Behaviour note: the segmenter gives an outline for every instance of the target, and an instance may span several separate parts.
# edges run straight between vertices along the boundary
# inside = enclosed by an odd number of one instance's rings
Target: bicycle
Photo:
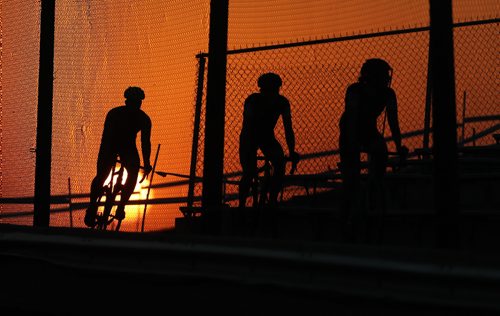
[[[119,231],[121,225],[122,219],[116,217],[116,213],[112,212],[114,207],[118,205],[116,198],[120,195],[123,188],[123,180],[125,168],[121,163],[119,159],[116,159],[113,167],[110,173],[110,179],[108,183],[103,186],[97,201],[98,210],[96,216],[96,224],[93,228],[100,230],[107,230],[108,226],[112,224],[116,219],[117,223],[115,230]],[[158,145],[155,161],[151,173],[151,177],[146,198],[143,220],[143,224],[150,191],[154,173],[165,178],[168,173],[159,171],[155,171],[160,145]],[[146,179],[147,175],[145,173],[139,182],[140,184]],[[120,164],[120,167],[117,172],[117,164]],[[103,211],[99,212],[99,208],[103,207]],[[144,166],[140,166],[140,169],[144,170]],[[104,197],[106,201],[102,201]]]
[[[269,191],[272,168],[270,161],[266,157],[258,156],[256,160],[264,161],[264,165],[258,169],[255,176],[252,181],[252,196],[253,200],[252,205],[255,208],[259,207],[262,208],[269,204]],[[294,174],[297,168],[298,162],[301,160],[298,154],[292,158],[285,156],[285,161],[292,163],[290,174]],[[262,178],[258,175],[263,173]]]
[[[108,226],[116,219],[115,215],[111,213],[115,203],[116,198],[120,193],[123,187],[122,182],[125,168],[122,165],[118,171],[116,171],[116,165],[119,161],[117,159],[110,174],[110,179],[109,183],[104,185],[100,194],[97,200],[98,209],[101,206],[105,206],[102,212],[97,211],[96,218],[96,222],[95,229],[102,230],[106,230]],[[116,231],[118,231],[120,227],[121,223],[121,219],[117,219],[118,223],[116,227]],[[102,201],[103,197],[105,199],[104,204]]]

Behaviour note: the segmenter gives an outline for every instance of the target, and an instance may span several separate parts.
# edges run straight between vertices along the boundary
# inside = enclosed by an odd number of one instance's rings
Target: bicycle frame
[[[253,199],[252,206],[255,207],[261,207],[265,206],[268,202],[269,184],[271,173],[271,169],[272,167],[268,159],[264,159],[264,166],[258,169],[252,183],[252,195]],[[261,178],[259,175],[262,171],[264,174]]]
[[[125,168],[121,163],[119,159],[116,159],[110,174],[111,175],[109,183],[104,185],[101,193],[97,201],[98,208],[104,206],[103,212],[98,212],[96,217],[97,223],[95,228],[101,230],[106,230],[108,226],[116,219],[117,223],[115,230],[118,231],[121,225],[121,219],[117,219],[114,213],[112,213],[113,208],[117,205],[116,200],[117,196],[122,192],[124,185],[122,185]],[[167,174],[174,175],[178,174],[164,172],[160,171],[156,171],[156,166],[160,147],[160,143],[158,146],[153,167],[151,171],[151,176],[148,189],[143,216],[142,228],[141,231],[144,231],[144,221],[146,213],[146,209],[154,173],[165,178]],[[146,173],[139,182],[140,184],[146,179]],[[120,163],[120,169],[116,170],[117,163]],[[103,202],[100,202],[104,196],[107,199]],[[139,169],[145,169],[141,165]]]
[[[111,172],[111,178],[108,184],[107,184],[102,188],[102,192],[97,202],[99,207],[102,203],[104,207],[102,212],[98,212],[96,218],[97,222],[96,229],[101,230],[106,230],[108,226],[114,221],[115,215],[111,213],[112,210],[115,205],[116,198],[120,193],[123,187],[122,181],[125,168],[121,165],[119,170],[116,172],[116,161]],[[121,224],[121,220],[118,220],[118,223],[116,227],[116,231],[118,231]],[[104,196],[106,200],[103,202],[101,201]],[[116,176],[116,183],[114,184],[115,180],[114,180]]]
[[[267,158],[258,156],[257,160],[264,160],[264,165],[258,169],[254,178],[252,181],[252,195],[253,199],[252,206],[255,207],[265,207],[269,202],[269,196],[270,182],[272,170],[272,166],[270,162]],[[289,157],[285,155],[285,163],[292,162],[292,169],[291,173],[293,174],[299,161],[298,160],[294,161]],[[258,176],[262,173],[263,171],[263,176]],[[283,193],[281,192],[281,198]]]

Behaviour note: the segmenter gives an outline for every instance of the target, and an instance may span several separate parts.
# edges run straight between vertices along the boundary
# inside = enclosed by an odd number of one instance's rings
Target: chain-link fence
[[[376,57],[386,59],[393,68],[392,86],[397,94],[400,125],[404,144],[413,149],[423,147],[424,124],[426,109],[429,105],[428,77],[429,27],[418,28],[286,44],[229,51],[227,60],[225,137],[224,158],[224,197],[229,204],[234,205],[237,198],[237,184],[241,171],[238,153],[244,101],[247,96],[257,91],[257,77],[266,72],[275,72],[283,78],[281,93],[290,100],[294,130],[296,135],[296,150],[303,156],[296,173],[303,175],[332,174],[338,171],[338,122],[344,106],[344,93],[349,84],[356,81],[362,64],[366,59]],[[461,145],[492,143],[491,133],[499,128],[499,111],[497,103],[498,73],[497,61],[498,35],[498,20],[486,20],[456,24],[454,28],[457,103],[457,118]],[[288,186],[283,193],[283,200],[305,192],[302,187]],[[199,153],[203,152],[204,138],[204,108],[202,106],[200,134],[197,140]],[[286,152],[283,127],[280,119],[275,131]],[[198,154],[196,161],[196,175],[202,176],[203,157]],[[382,114],[379,125],[386,137],[390,138],[390,132]],[[196,197],[202,194],[202,182],[196,182],[193,190]],[[208,58],[206,54],[199,54],[198,59]],[[389,149],[394,150],[393,144],[389,141]]]

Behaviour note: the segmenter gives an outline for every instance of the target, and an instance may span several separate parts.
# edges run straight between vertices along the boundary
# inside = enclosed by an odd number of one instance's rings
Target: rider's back
[[[290,111],[289,101],[283,96],[278,94],[274,95],[267,95],[260,93],[251,94],[246,100],[244,107],[244,116],[242,134],[257,141],[270,138],[274,138],[274,129],[280,116],[287,111]]]
[[[107,115],[101,141],[101,147],[111,148],[117,151],[136,149],[136,138],[138,133],[149,125],[151,124],[150,118],[145,112],[140,109],[134,108],[127,106],[119,106],[110,110]]]
[[[357,111],[353,110],[346,100],[346,106],[340,121],[340,127],[341,133],[354,132],[362,139],[368,137],[373,133],[377,133],[377,120],[383,111],[391,95],[394,95],[394,91],[388,87],[384,87],[381,89],[374,89],[362,83],[357,82],[350,85],[347,90],[346,94],[347,98],[350,96],[355,95],[359,101]],[[356,121],[356,125],[352,124]]]

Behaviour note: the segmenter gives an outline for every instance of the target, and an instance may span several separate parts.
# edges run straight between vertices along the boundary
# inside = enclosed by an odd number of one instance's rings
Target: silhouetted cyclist
[[[267,73],[260,76],[258,80],[258,85],[260,89],[260,93],[254,93],[247,97],[244,103],[243,125],[240,135],[240,142],[239,155],[243,173],[239,185],[239,206],[244,207],[253,180],[256,175],[257,169],[257,152],[259,148],[265,157],[271,163],[273,172],[269,184],[269,204],[273,205],[277,203],[278,195],[282,188],[286,162],[283,149],[279,141],[275,138],[274,129],[280,116],[282,117],[285,132],[285,136],[291,160],[294,161],[298,160],[298,155],[295,151],[295,136],[293,131],[290,104],[287,98],[279,93],[282,82],[280,76],[274,73]]]
[[[116,211],[115,216],[119,221],[125,218],[125,213],[124,208],[134,190],[137,181],[140,164],[140,159],[136,143],[137,134],[141,132],[141,140],[142,156],[144,164],[144,172],[146,177],[152,170],[150,162],[151,144],[150,140],[152,124],[150,118],[145,112],[140,109],[142,102],[145,97],[144,91],[138,87],[129,87],[124,91],[125,104],[114,108],[109,111],[105,120],[97,162],[97,173],[91,184],[90,201],[89,207],[86,211],[84,221],[87,226],[92,227],[96,225],[97,200],[101,194],[103,185],[115,164],[118,157],[121,163],[127,171],[127,178],[123,188],[119,204]]]
[[[355,210],[356,204],[359,199],[358,195],[360,182],[360,152],[366,152],[369,156],[369,173],[373,178],[375,183],[381,184],[386,170],[388,158],[388,151],[386,142],[377,127],[377,118],[386,110],[389,125],[394,143],[398,152],[402,156],[406,156],[409,149],[401,145],[401,134],[398,119],[396,92],[390,87],[392,76],[392,69],[388,63],[381,59],[374,58],[366,60],[361,69],[358,82],[351,84],[347,89],[345,97],[345,109],[340,120],[340,134],[339,143],[342,177],[343,175],[344,198],[343,205],[346,215]]]

